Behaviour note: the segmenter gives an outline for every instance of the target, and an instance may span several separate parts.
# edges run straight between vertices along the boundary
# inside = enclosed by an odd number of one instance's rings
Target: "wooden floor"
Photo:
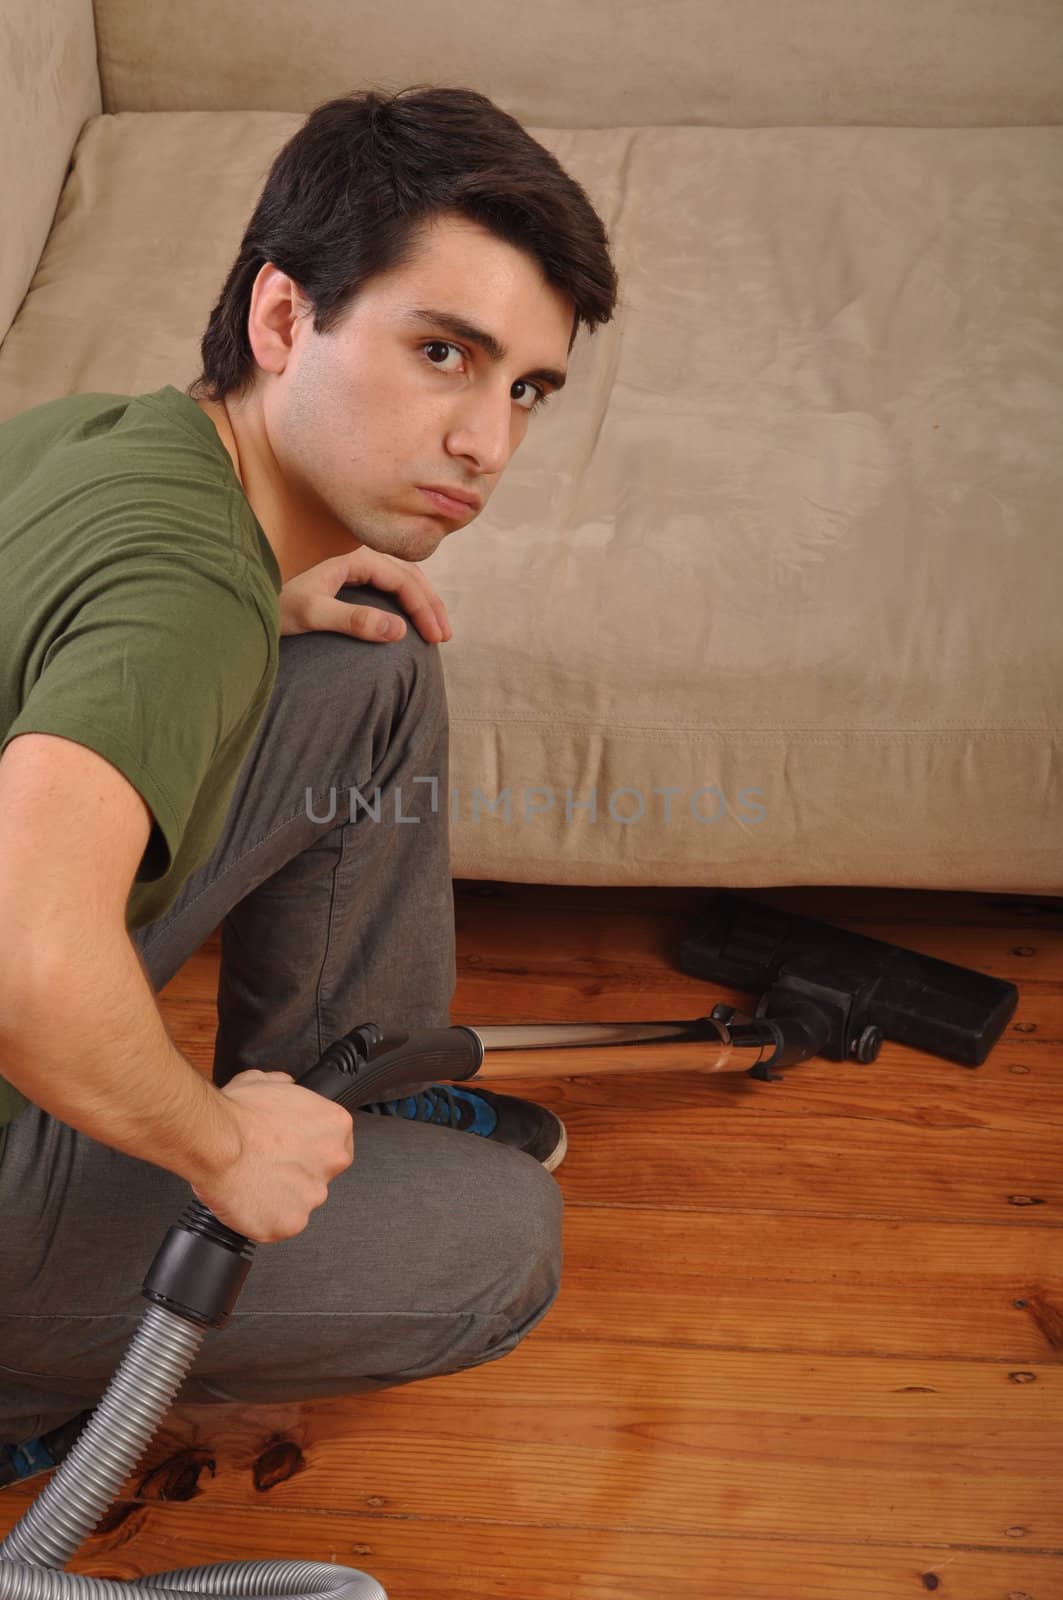
[[[216,1559],[302,1557],[366,1568],[396,1600],[887,1600],[931,1594],[965,1600],[1062,1600],[1063,1583],[1063,899],[849,889],[781,889],[751,896],[1008,978],[1020,987],[1019,1011],[985,1065],[973,1070],[888,1044],[872,1065],[819,1060],[788,1069],[783,1083],[655,1070],[609,1078],[582,1073],[505,1085],[557,1108],[569,1128],[570,1153],[558,1176],[567,1201],[565,1284],[542,1326],[503,1362],[370,1397],[262,1409],[208,1408],[175,1411],[134,1481],[70,1569],[121,1578]],[[680,935],[709,897],[704,891],[597,890],[458,883],[459,982],[454,1022],[683,1017],[749,998],[681,976],[675,960]],[[179,1044],[200,1064],[210,1059],[216,948],[208,945],[168,987],[162,1005]],[[0,1497],[4,1532],[30,1498],[13,1490]]]

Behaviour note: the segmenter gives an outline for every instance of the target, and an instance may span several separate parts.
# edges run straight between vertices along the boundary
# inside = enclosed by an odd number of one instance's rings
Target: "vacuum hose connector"
[[[816,1005],[773,993],[772,1014],[734,1021],[738,1013],[734,1007],[722,1004],[716,1006],[711,1013],[712,1018],[724,1026],[731,1044],[737,1047],[770,1047],[771,1053],[760,1057],[756,1065],[748,1069],[747,1075],[765,1081],[781,1081],[782,1075],[770,1069],[806,1061],[820,1052],[830,1032],[830,1020]]]

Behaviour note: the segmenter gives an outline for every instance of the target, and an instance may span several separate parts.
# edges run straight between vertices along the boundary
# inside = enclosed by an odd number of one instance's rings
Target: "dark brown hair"
[[[372,278],[407,264],[418,255],[423,228],[440,213],[462,213],[537,261],[546,280],[574,302],[575,316],[569,351],[582,323],[592,332],[612,317],[619,289],[604,226],[583,189],[519,122],[481,94],[468,89],[418,86],[394,92],[372,89],[331,100],[318,107],[276,157],[201,343],[202,375],[188,388],[191,396],[218,400],[249,388],[257,368],[247,334],[252,287],[261,268],[269,262],[293,279],[314,308],[314,330],[325,334],[339,322],[347,306]]]

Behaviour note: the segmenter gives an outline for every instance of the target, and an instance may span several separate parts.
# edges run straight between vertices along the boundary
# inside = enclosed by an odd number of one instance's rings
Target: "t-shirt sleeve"
[[[176,855],[204,779],[213,764],[241,741],[248,743],[268,697],[275,657],[266,623],[254,601],[229,574],[210,575],[162,557],[155,562],[112,566],[96,592],[78,603],[53,631],[39,672],[0,749],[21,733],[36,732],[62,736],[92,749],[118,769],[139,792],[153,815],[152,831],[136,879],[150,882],[166,874]]]

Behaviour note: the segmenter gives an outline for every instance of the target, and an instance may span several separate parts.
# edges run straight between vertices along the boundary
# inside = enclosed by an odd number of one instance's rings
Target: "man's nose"
[[[497,475],[505,468],[513,449],[514,423],[514,403],[508,396],[501,400],[494,396],[467,400],[449,435],[448,448],[451,454],[464,456],[473,461],[480,476]]]

